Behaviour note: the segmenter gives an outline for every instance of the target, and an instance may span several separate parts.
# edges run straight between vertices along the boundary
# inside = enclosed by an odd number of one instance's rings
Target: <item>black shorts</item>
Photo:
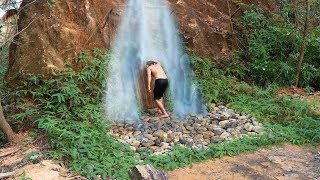
[[[161,99],[161,98],[163,95],[165,91],[168,86],[168,79],[156,79],[155,81],[154,92],[153,90],[154,94],[154,99],[156,100]]]

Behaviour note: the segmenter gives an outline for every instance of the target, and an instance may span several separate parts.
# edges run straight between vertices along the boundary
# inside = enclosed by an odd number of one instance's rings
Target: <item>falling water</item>
[[[205,108],[202,103],[200,95],[194,80],[194,77],[190,68],[188,55],[183,50],[172,12],[168,6],[161,0],[130,0],[122,16],[121,22],[113,49],[113,56],[109,66],[109,71],[107,83],[106,102],[106,113],[109,118],[114,119],[118,119],[130,121],[134,121],[139,119],[139,109],[138,96],[136,88],[138,82],[139,73],[144,67],[146,61],[151,60],[159,60],[163,66],[167,74],[169,81],[169,89],[173,105],[173,114],[179,117],[192,113],[195,114],[202,114],[206,112]]]

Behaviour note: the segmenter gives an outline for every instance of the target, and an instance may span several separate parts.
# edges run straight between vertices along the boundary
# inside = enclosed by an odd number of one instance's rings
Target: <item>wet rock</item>
[[[230,114],[226,113],[222,113],[221,120],[226,120],[230,118],[232,116]]]
[[[223,141],[224,139],[219,136],[213,136],[215,137],[211,137],[211,141],[209,142],[213,143],[217,143]]]
[[[210,117],[214,120],[218,120],[218,121],[222,120],[221,114],[214,114],[214,115]]]
[[[200,132],[204,132],[209,130],[205,127],[201,127],[197,130]]]
[[[133,139],[130,139],[126,140],[126,143],[130,144],[134,143],[132,142],[136,140],[132,138]]]
[[[140,146],[141,142],[136,140],[135,140],[131,143],[131,147],[132,146],[136,148],[138,148]]]
[[[136,147],[132,146],[130,146],[130,148],[132,151],[136,151],[138,149]]]
[[[143,135],[150,140],[154,141],[155,140],[158,138],[153,136],[154,135],[148,134]]]
[[[255,126],[259,126],[259,122],[255,120],[252,120],[252,124]]]
[[[254,126],[253,129],[254,132],[259,133],[259,134],[264,132],[263,127],[259,126]]]
[[[231,134],[229,132],[225,132],[223,133],[219,136],[223,139],[228,139],[226,138],[231,137]]]
[[[194,129],[197,130],[201,127],[201,124],[197,123],[194,123],[193,126]]]
[[[185,139],[181,138],[179,140],[180,145],[181,144],[186,144],[187,141]]]
[[[215,135],[213,132],[207,131],[202,133],[200,134],[202,134],[204,139],[209,139]]]
[[[213,132],[215,135],[220,135],[225,132],[225,130],[221,128],[215,128],[214,127]]]
[[[254,126],[252,124],[248,123],[247,122],[244,126],[244,129],[249,132],[251,132],[253,130]]]
[[[258,134],[255,132],[247,132],[248,135],[252,135],[253,136]]]
[[[229,127],[229,122],[231,121],[228,120],[223,120],[225,121],[221,121],[219,122],[219,126],[221,126],[223,128],[227,126],[228,125]]]
[[[163,135],[165,132],[161,129],[156,131],[152,134],[155,136],[159,137],[163,137]]]
[[[174,132],[174,137],[181,138],[183,134],[181,133],[183,132]]]
[[[240,137],[241,134],[240,130],[235,130],[237,129],[234,130],[230,132],[232,136],[236,137]]]
[[[230,125],[229,123],[230,128],[234,128],[237,127],[239,122],[235,119],[230,119]]]
[[[175,137],[173,132],[172,131],[168,131],[167,133],[167,137],[173,139]]]
[[[193,139],[195,140],[193,141],[200,142],[204,140],[204,139],[202,134],[200,134],[196,135]]]
[[[186,128],[189,132],[190,131],[194,130],[194,127],[190,126],[186,126]]]
[[[144,142],[141,144],[143,147],[147,147],[147,148],[156,144],[155,143],[154,141],[146,141],[148,142]]]
[[[111,134],[115,135],[120,138],[119,141],[132,145],[132,149],[137,149],[144,148],[152,150],[153,154],[161,152],[161,154],[165,153],[175,145],[198,148],[206,148],[211,143],[216,143],[222,141],[231,141],[235,138],[242,138],[251,135],[255,135],[263,133],[263,127],[254,118],[250,118],[242,114],[241,116],[234,111],[221,106],[219,110],[215,113],[210,113],[204,117],[189,116],[186,122],[183,123],[172,121],[165,122],[161,121],[156,121],[152,118],[147,122],[143,122],[139,125],[133,125],[129,126],[128,124],[121,125],[120,127],[112,128]]]
[[[210,131],[212,131],[218,126],[210,124],[207,128],[209,132]]]
[[[158,138],[154,141],[156,146],[160,146],[160,145],[162,141]]]
[[[137,136],[141,134],[141,131],[135,131],[133,134],[133,136]]]
[[[165,138],[164,137],[163,142],[165,142],[169,143],[173,141],[173,139],[171,138]]]
[[[234,110],[230,109],[227,109],[226,113],[229,115],[231,116],[229,117],[235,117],[235,113]]]
[[[186,130],[185,131],[184,129],[183,134],[190,134],[190,131]]]
[[[169,143],[163,142],[160,144],[160,147],[164,148],[162,149],[166,149],[170,148],[170,147]]]

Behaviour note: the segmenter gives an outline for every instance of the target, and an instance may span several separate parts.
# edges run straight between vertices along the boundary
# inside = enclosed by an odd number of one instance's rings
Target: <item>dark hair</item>
[[[148,66],[154,65],[158,63],[154,61],[147,61],[146,64]]]

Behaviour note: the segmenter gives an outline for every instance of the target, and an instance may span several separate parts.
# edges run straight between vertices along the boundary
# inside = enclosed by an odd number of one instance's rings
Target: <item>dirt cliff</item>
[[[58,71],[63,69],[66,62],[76,63],[77,56],[80,51],[89,51],[95,48],[109,48],[115,33],[124,6],[127,1],[123,0],[86,0],[82,1],[74,0],[63,1],[51,0],[41,0],[37,1],[29,0],[23,0],[19,12],[18,28],[20,33],[10,47],[9,69],[7,75],[7,79],[13,78],[17,76],[22,72],[36,74],[54,74]],[[168,2],[172,8],[180,28],[181,36],[188,50],[195,54],[204,57],[208,57],[218,62],[229,58],[233,51],[238,48],[238,44],[232,25],[232,21],[241,15],[245,8],[244,4],[254,3],[261,4],[261,6],[272,9],[276,8],[275,4],[271,1],[266,2],[261,0],[244,0],[240,1],[232,0],[169,0]]]

